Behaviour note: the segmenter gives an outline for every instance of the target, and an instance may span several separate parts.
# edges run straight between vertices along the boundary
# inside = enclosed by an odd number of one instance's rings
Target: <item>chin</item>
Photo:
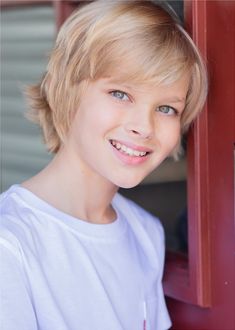
[[[135,179],[131,180],[130,179],[128,180],[121,180],[123,181],[119,180],[116,184],[118,187],[127,189],[136,187],[139,183],[140,184],[143,179],[142,177],[141,179],[137,180],[138,179],[133,180]]]

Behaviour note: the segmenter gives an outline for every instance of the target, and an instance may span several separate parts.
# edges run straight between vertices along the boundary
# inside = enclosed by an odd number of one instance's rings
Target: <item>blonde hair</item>
[[[190,37],[171,14],[160,6],[148,1],[98,0],[85,5],[70,16],[60,29],[55,46],[51,54],[46,73],[39,85],[28,87],[27,94],[31,106],[30,117],[42,127],[45,142],[50,152],[57,152],[62,143],[70,126],[71,120],[78,107],[83,91],[86,87],[86,82],[112,75],[121,81],[129,81],[141,84],[170,84],[178,80],[186,73],[190,73],[191,81],[186,102],[186,106],[181,119],[181,129],[183,133],[199,112],[204,104],[207,92],[207,77],[205,67],[198,51]]]

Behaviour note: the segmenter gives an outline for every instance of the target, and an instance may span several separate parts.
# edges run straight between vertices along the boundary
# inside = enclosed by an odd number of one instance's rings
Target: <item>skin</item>
[[[119,187],[131,188],[137,185],[171,153],[177,145],[180,137],[180,118],[185,106],[185,101],[189,85],[189,77],[185,75],[182,79],[171,85],[148,87],[120,84],[110,78],[100,79],[90,82],[72,121],[72,123],[64,144],[52,161],[46,168],[34,177],[21,185],[26,188],[59,210],[82,220],[98,224],[105,224],[113,222],[116,218],[116,214],[111,204],[112,199]],[[130,156],[117,149],[112,144],[112,140],[129,147],[137,152],[149,151],[145,156]]]

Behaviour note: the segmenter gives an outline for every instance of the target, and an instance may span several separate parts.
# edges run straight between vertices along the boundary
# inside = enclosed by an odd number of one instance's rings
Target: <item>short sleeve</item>
[[[0,265],[1,263],[0,272],[0,324],[2,330],[37,330],[37,323],[26,282],[23,270],[19,259],[17,256],[17,251],[14,250],[15,248],[11,243],[4,239],[0,238]]]

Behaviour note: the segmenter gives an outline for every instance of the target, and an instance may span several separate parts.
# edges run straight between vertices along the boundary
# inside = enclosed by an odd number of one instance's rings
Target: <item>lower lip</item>
[[[129,156],[129,155],[122,152],[117,149],[111,144],[111,146],[115,154],[122,163],[129,165],[138,165],[144,163],[148,158],[149,153],[144,156]]]

